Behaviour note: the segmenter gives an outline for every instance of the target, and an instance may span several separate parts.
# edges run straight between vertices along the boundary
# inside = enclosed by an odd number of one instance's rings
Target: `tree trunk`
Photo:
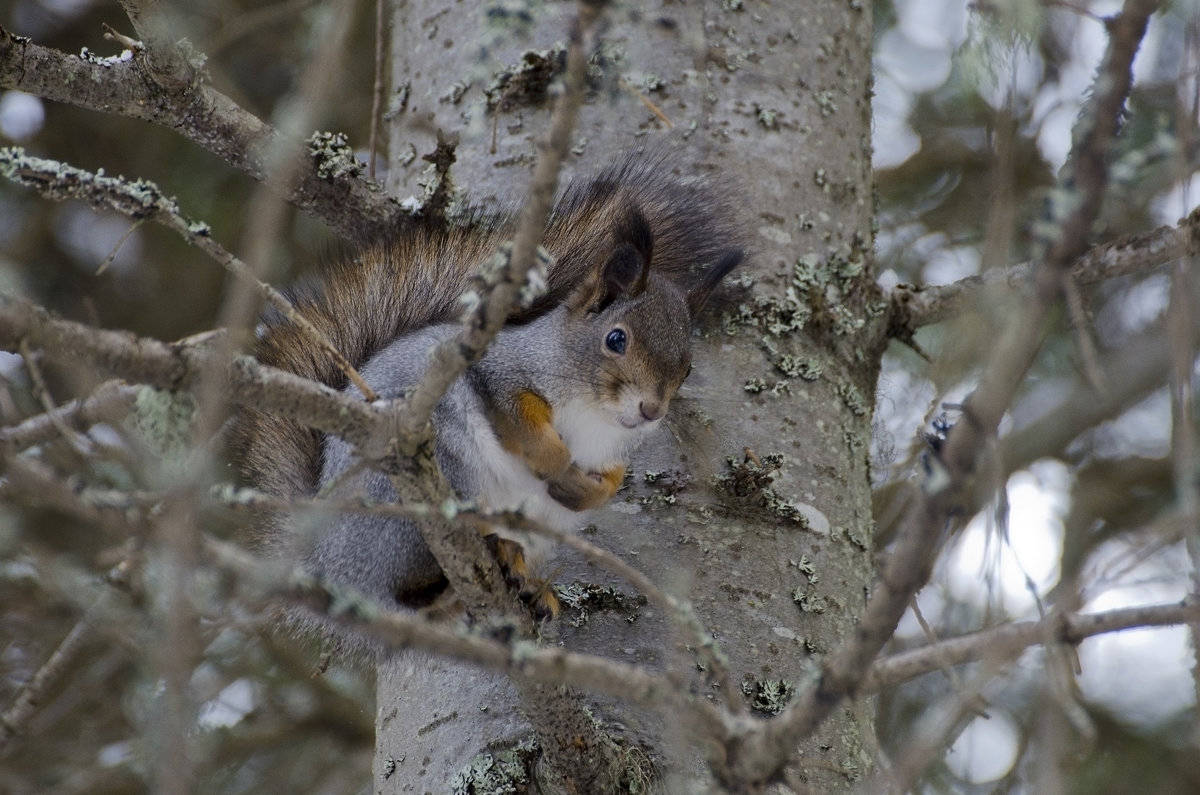
[[[563,178],[590,173],[621,153],[644,147],[668,148],[682,169],[727,187],[746,227],[751,257],[742,267],[752,286],[727,289],[734,301],[706,318],[694,358],[695,370],[672,409],[677,424],[646,442],[632,464],[633,477],[610,505],[591,516],[596,528],[587,538],[634,565],[667,592],[691,603],[726,659],[731,693],[724,691],[671,618],[638,603],[631,585],[565,551],[549,567],[560,586],[575,583],[587,593],[586,614],[570,607],[546,632],[545,642],[673,673],[696,696],[766,717],[853,628],[871,582],[872,558],[868,453],[873,395],[880,354],[873,287],[870,145],[870,6],[823,1],[812,4],[651,3],[610,8],[588,96]],[[514,99],[485,115],[485,90],[498,68],[517,66],[526,50],[541,53],[565,38],[574,5],[552,3],[521,42],[513,18],[500,23],[500,36],[487,49],[483,8],[448,2],[395,5],[392,18],[393,79],[407,91],[407,102],[392,121],[389,183],[400,196],[415,192],[422,161],[400,166],[405,151],[432,152],[434,130],[459,136],[454,179],[475,198],[521,198],[548,116],[547,105]],[[506,676],[409,651],[380,666],[375,787],[377,792],[444,791],[455,776],[496,758],[496,751],[534,738],[515,688]],[[597,721],[627,748],[641,749],[670,788],[693,792],[713,784],[721,761],[706,758],[688,727],[613,699],[582,696]],[[875,748],[871,708],[863,700],[838,711],[794,753],[787,778],[819,792],[845,792],[873,763]],[[543,765],[542,786],[589,791]],[[672,132],[642,99],[651,101],[674,126]]]

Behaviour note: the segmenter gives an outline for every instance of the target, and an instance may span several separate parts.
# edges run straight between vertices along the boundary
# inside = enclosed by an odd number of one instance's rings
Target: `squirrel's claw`
[[[588,510],[602,505],[614,496],[625,476],[625,467],[620,465],[598,472],[587,472],[573,463],[562,476],[548,481],[548,493],[550,497],[571,510],[578,511]]]
[[[560,610],[560,604],[550,582],[530,576],[522,544],[493,533],[483,537],[502,572],[509,588],[517,591],[519,597],[529,608],[538,621],[557,617]]]

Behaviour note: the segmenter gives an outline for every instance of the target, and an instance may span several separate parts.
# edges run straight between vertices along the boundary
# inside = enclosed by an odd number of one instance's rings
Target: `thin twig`
[[[1099,613],[1054,614],[1037,621],[1013,622],[891,655],[874,663],[863,683],[863,692],[874,694],[950,665],[956,666],[976,661],[992,655],[1000,657],[1015,656],[1026,649],[1051,640],[1074,645],[1094,636],[1134,629],[1175,626],[1200,620],[1200,601],[1188,600],[1182,602],[1116,609]]]
[[[925,705],[901,748],[891,756],[892,763],[886,771],[881,771],[863,791],[886,795],[912,792],[917,778],[933,760],[943,754],[960,732],[968,715],[982,713],[983,691],[1001,672],[1001,662],[988,655],[979,671],[975,671],[968,682],[961,683],[943,697]]]
[[[262,30],[270,31],[277,26],[301,18],[305,10],[320,0],[286,0],[281,2],[260,8],[239,10],[239,14],[227,16],[221,19],[221,27],[210,36],[207,43],[208,55],[213,56],[247,36]]]
[[[401,500],[435,498],[436,503],[450,496],[449,487],[429,457],[429,417],[449,387],[483,352],[506,321],[527,278],[553,202],[560,163],[565,155],[583,97],[588,35],[600,14],[600,6],[583,2],[572,29],[563,91],[553,109],[547,134],[538,139],[539,154],[528,199],[521,216],[506,266],[491,295],[485,296],[461,332],[433,349],[425,377],[416,385],[403,410],[397,410],[399,453],[414,469],[410,472],[389,476]],[[483,544],[475,531],[436,519],[421,526],[424,539],[455,591],[469,605],[489,605],[511,612],[513,596],[503,585],[503,578],[489,555],[479,555]]]
[[[43,98],[101,112],[114,113],[164,126],[224,159],[235,169],[266,184],[288,201],[329,226],[348,240],[368,240],[409,223],[410,215],[394,200],[354,174],[330,175],[318,167],[323,164],[298,141],[289,139],[210,86],[202,75],[184,67],[176,79],[167,79],[149,65],[149,56],[140,54],[131,59],[87,59],[41,46],[0,27],[0,88],[20,90]],[[293,185],[285,185],[267,166],[268,154],[283,147],[298,164],[301,176]],[[157,54],[164,51],[148,41],[147,45]]]
[[[647,707],[667,702],[685,709],[696,725],[712,730],[724,723],[719,713],[701,699],[686,697],[668,677],[649,673],[641,666],[568,651],[558,647],[539,647],[528,641],[503,642],[491,637],[464,632],[453,626],[432,622],[413,612],[382,610],[371,601],[344,591],[333,592],[301,571],[290,571],[280,563],[265,562],[231,544],[207,536],[204,540],[205,556],[215,565],[238,575],[238,582],[259,597],[279,596],[317,611],[346,626],[380,640],[391,650],[417,648],[511,675],[517,680],[563,685],[616,696]]]
[[[56,161],[27,155],[20,147],[0,148],[0,172],[16,183],[35,188],[45,197],[56,201],[79,200],[96,207],[105,206],[132,219],[137,223],[152,220],[174,231],[189,243],[203,251],[244,283],[254,287],[260,297],[303,331],[312,343],[321,348],[369,401],[378,400],[377,396],[353,366],[317,328],[295,309],[283,294],[257,277],[249,266],[213,239],[207,224],[189,219],[182,212],[174,198],[166,196],[155,184],[145,180],[129,181],[122,178],[97,174]]]
[[[278,128],[285,137],[263,152],[265,170],[290,193],[303,182],[305,163],[291,156],[289,141],[296,140],[309,133],[322,111],[330,102],[337,84],[339,59],[344,55],[357,4],[353,1],[319,6],[314,32],[318,46],[301,73],[295,91],[280,102],[275,112]],[[229,359],[239,350],[244,341],[242,332],[252,330],[261,310],[259,295],[263,292],[246,288],[260,284],[268,272],[283,231],[286,207],[268,186],[262,185],[251,197],[247,208],[242,247],[253,276],[251,281],[239,280],[230,285],[218,313],[218,325],[233,332],[217,342],[217,350]],[[228,403],[220,392],[207,389],[206,383],[218,384],[219,378],[208,382],[202,379],[197,397],[200,407],[200,416],[197,423],[202,438],[207,438],[228,416]],[[347,360],[306,320],[298,323],[328,353],[356,386],[363,385],[362,393],[369,401],[376,397]],[[295,322],[300,314],[285,310],[285,314]]]
[[[86,440],[62,422],[43,376],[27,340],[22,340],[19,345],[22,359],[30,378],[34,393],[44,408],[45,415],[61,436],[80,457],[86,459],[89,453],[89,446]]]
[[[460,335],[437,346],[432,353],[426,378],[417,387],[410,400],[410,411],[403,420],[409,441],[419,439],[435,406],[451,383],[479,358],[506,321],[535,262],[535,252],[541,240],[557,188],[560,166],[567,153],[583,98],[587,65],[588,37],[601,12],[601,5],[584,2],[572,28],[562,91],[554,107],[547,132],[537,140],[538,157],[525,206],[521,214],[506,267],[494,291],[480,303],[476,321],[467,326]]]
[[[1093,247],[1079,258],[1070,269],[1071,276],[1081,287],[1118,277],[1148,272],[1186,255],[1195,248],[1196,231],[1200,226],[1200,210],[1196,210],[1174,227],[1164,226],[1150,232],[1128,236]],[[895,327],[909,331],[941,322],[960,312],[967,304],[980,298],[992,288],[1027,289],[1037,264],[1026,262],[1007,267],[989,269],[982,273],[946,285],[924,286],[898,285],[892,292],[891,301]]]
[[[62,432],[63,428],[79,431],[99,422],[109,422],[126,415],[132,406],[138,391],[138,387],[128,386],[119,381],[109,381],[102,384],[89,398],[74,401],[48,412],[26,419],[18,425],[0,428],[0,454],[14,454],[34,445],[46,443]]]
[[[1091,332],[1090,325],[1076,280],[1068,274],[1063,280],[1064,291],[1068,313],[1075,332],[1076,346],[1080,356],[1083,373],[1094,391],[1101,395],[1107,393],[1108,385],[1099,363],[1099,355]]]
[[[375,5],[376,12],[375,25],[375,66],[368,148],[369,155],[368,174],[370,180],[375,182],[378,153],[378,128],[381,116],[384,87],[384,70],[386,49],[385,30],[385,0],[376,0]]]
[[[631,85],[622,77],[619,81],[619,85],[639,99],[647,109],[651,111],[669,130],[673,130],[675,126],[661,109],[646,96],[645,93]]]
[[[90,637],[96,620],[107,608],[107,599],[102,598],[93,603],[32,677],[20,690],[9,709],[0,716],[0,754],[4,751],[11,740],[24,731],[27,721],[35,714],[40,703],[48,690],[77,658],[86,640]]]
[[[0,349],[13,350],[27,337],[30,346],[57,360],[76,364],[85,360],[99,371],[168,390],[188,388],[214,354],[206,347],[167,343],[52,317],[43,308],[0,294]],[[226,364],[225,383],[232,401],[267,411],[286,412],[304,425],[339,436],[372,456],[389,437],[392,417],[387,410],[296,375],[263,365],[249,356],[240,356]]]

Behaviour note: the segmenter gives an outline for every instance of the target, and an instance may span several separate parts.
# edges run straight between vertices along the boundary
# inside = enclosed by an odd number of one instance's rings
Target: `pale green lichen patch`
[[[831,116],[838,111],[838,106],[834,98],[834,93],[829,90],[817,92],[816,100],[822,116],[827,117]]]
[[[677,503],[679,494],[687,490],[691,483],[691,474],[680,470],[668,470],[664,471],[646,471],[643,476],[643,482],[654,487],[651,494],[639,498],[639,502],[643,505],[673,505]]]
[[[579,627],[587,623],[593,612],[615,613],[621,616],[629,623],[635,622],[641,615],[648,601],[644,595],[638,594],[631,595],[622,592],[611,586],[601,586],[576,581],[568,585],[554,587],[561,603],[568,613],[566,619],[572,626]]]
[[[755,117],[759,125],[768,130],[776,130],[780,127],[779,120],[779,115],[777,111],[773,109],[760,107],[756,105]]]
[[[777,680],[760,680],[743,682],[741,688],[744,695],[750,699],[750,705],[752,709],[770,715],[778,715],[787,705],[794,693],[794,687],[793,683],[785,679]]]
[[[791,595],[793,600],[800,608],[802,612],[820,614],[826,611],[828,604],[826,599],[818,593],[816,589],[811,587],[798,587],[793,590]]]
[[[359,176],[364,170],[364,164],[357,159],[346,135],[339,133],[317,131],[307,141],[309,153],[313,160],[316,173],[320,178],[329,180],[353,178]]]
[[[805,381],[812,382],[818,380],[823,371],[823,366],[817,359],[807,356],[800,356],[792,354],[779,354],[774,361],[776,368],[785,375],[793,378],[798,377]]]
[[[865,302],[853,298],[861,293],[868,249],[865,244],[856,243],[827,253],[823,256],[811,251],[800,256],[793,265],[791,277],[781,296],[757,296],[752,306],[744,303],[724,319],[724,330],[731,335],[740,326],[747,325],[759,328],[769,337],[783,337],[813,326],[830,330],[840,336],[852,335],[864,327],[866,320],[855,313],[854,308],[861,305],[867,316],[878,314],[880,302]],[[813,178],[820,182],[827,177],[820,169]]]
[[[411,81],[406,80],[397,88],[392,92],[383,115],[383,119],[390,122],[396,118],[407,106],[412,90]]]
[[[764,489],[765,507],[780,518],[805,529],[809,529],[808,519],[804,512],[793,502],[781,496],[772,489]]]
[[[803,381],[814,382],[820,378],[824,371],[824,366],[822,362],[817,359],[810,357],[798,358],[798,360],[795,367],[797,374]]]
[[[737,499],[739,503],[763,509],[779,518],[807,529],[809,525],[807,516],[796,504],[778,494],[770,485],[774,479],[774,473],[782,467],[785,457],[781,454],[770,454],[759,457],[748,456],[741,460],[734,456],[727,457],[726,464],[729,470],[728,474],[714,476],[713,481],[714,486]]]
[[[768,335],[778,337],[800,331],[805,328],[812,316],[812,310],[795,289],[789,285],[785,290],[782,297],[760,295],[755,298],[753,305],[741,303],[735,312],[727,314],[723,320],[723,330],[730,335],[734,334],[738,326],[749,326],[761,328]]]
[[[868,552],[872,550],[872,544],[871,537],[863,532],[863,528],[853,527],[837,528],[837,533],[851,544],[864,552]],[[868,533],[872,528],[867,528]]]
[[[697,423],[701,428],[711,428],[714,423],[713,417],[699,407],[689,407],[685,414],[690,421]]]
[[[185,474],[193,447],[191,436],[192,424],[197,408],[194,396],[187,392],[171,392],[143,386],[139,391],[135,400],[133,414],[134,425],[148,448],[158,454],[164,470],[170,474]]]
[[[871,408],[865,400],[862,394],[853,384],[843,381],[835,386],[835,391],[850,411],[855,415],[861,417],[865,416],[869,413]]]
[[[729,494],[742,500],[756,500],[773,480],[773,473],[782,466],[784,459],[783,454],[768,454],[757,458],[747,457],[739,461],[735,456],[727,456],[726,463],[730,473],[726,475],[714,476],[714,485]]]
[[[629,63],[628,54],[625,48],[616,42],[605,39],[594,51],[588,59],[587,77],[589,90],[595,90],[607,80],[613,81],[608,84],[614,86],[623,69]]]
[[[483,753],[474,758],[450,780],[451,792],[455,795],[517,795],[530,791],[533,779],[532,769],[541,752],[536,740],[528,739],[509,750]]]
[[[650,73],[638,77],[629,79],[628,82],[637,89],[643,93],[647,94],[662,91],[666,86],[665,80],[656,74]]]
[[[802,555],[799,560],[789,560],[789,564],[797,569],[804,574],[810,584],[817,584],[820,578],[812,562],[807,555]]]
[[[22,147],[0,147],[0,174],[14,183],[37,189],[42,195],[54,200],[79,200],[96,207],[108,206],[135,220],[149,218],[164,214],[181,217],[180,209],[175,199],[165,195],[155,183],[141,179],[131,182],[119,177],[108,177],[101,168],[94,173],[73,167],[60,162],[27,155]],[[196,226],[196,222],[187,222],[189,227]]]
[[[128,62],[133,60],[134,54],[132,50],[124,49],[118,56],[99,56],[91,52],[88,47],[83,47],[78,57],[88,63],[108,68],[116,64]]]
[[[460,81],[453,82],[445,93],[439,99],[441,102],[453,105],[458,105],[466,94],[470,87],[469,81]]]
[[[753,377],[745,382],[743,389],[751,394],[767,393],[777,397],[790,393],[790,380],[784,379],[772,382],[758,377]]]

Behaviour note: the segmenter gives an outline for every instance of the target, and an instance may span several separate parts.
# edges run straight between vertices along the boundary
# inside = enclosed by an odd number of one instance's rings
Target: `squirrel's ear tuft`
[[[742,261],[745,253],[740,249],[734,249],[725,253],[712,268],[708,270],[699,282],[689,290],[687,297],[687,303],[690,315],[695,318],[702,309],[715,288],[728,273]]]
[[[653,234],[649,224],[639,208],[631,207],[617,230],[615,237],[618,248],[631,247],[637,254],[640,260],[640,265],[636,279],[631,287],[625,288],[630,296],[640,295],[645,289],[648,279],[653,252]]]
[[[648,280],[652,250],[652,234],[648,223],[639,209],[633,207],[615,229],[614,249],[602,265],[575,293],[570,302],[575,308],[583,308],[590,312],[600,312],[620,297],[635,297],[644,291]]]

